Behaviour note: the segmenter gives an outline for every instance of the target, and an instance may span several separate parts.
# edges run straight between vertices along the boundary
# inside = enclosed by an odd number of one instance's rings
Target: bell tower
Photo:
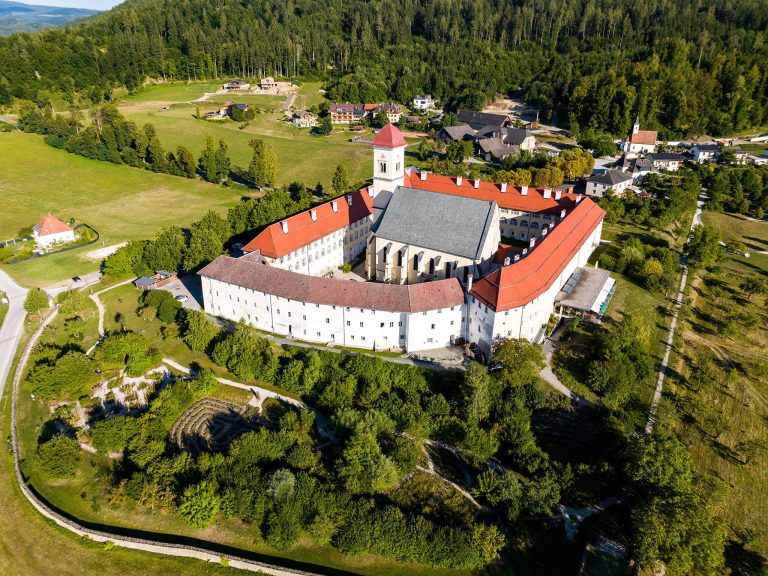
[[[374,222],[378,220],[379,215],[383,212],[396,188],[404,184],[405,165],[404,154],[406,143],[402,134],[395,126],[390,123],[380,130],[373,142],[374,153],[373,158],[374,165],[373,176]]]

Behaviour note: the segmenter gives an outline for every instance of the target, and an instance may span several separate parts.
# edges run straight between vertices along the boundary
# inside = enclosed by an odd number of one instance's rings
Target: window
[[[435,262],[434,258],[431,258],[429,264],[429,273],[430,275],[434,275],[435,273]]]
[[[347,326],[351,326],[351,322],[350,321],[346,321],[346,324]]]
[[[390,328],[394,327],[394,322],[390,322],[389,325],[390,323]]]
[[[403,255],[402,251],[398,251],[397,258],[397,265],[398,267],[402,267],[403,265]]]
[[[414,256],[413,261],[413,269],[414,271],[418,271],[419,270],[418,263],[418,257],[416,256]]]
[[[402,321],[399,321],[398,326],[401,327],[402,327],[403,324]]]
[[[361,336],[361,340],[364,341],[366,340],[366,337],[365,336]]]
[[[435,324],[431,324],[431,329],[434,330],[435,330],[436,325]]]
[[[321,335],[322,334],[318,331],[317,333],[317,337],[320,337]]]
[[[293,317],[292,316],[292,314],[289,310],[288,315],[289,318]]]
[[[380,323],[380,328],[384,328],[385,327],[385,323],[383,322]]]
[[[330,324],[330,319],[328,318],[325,319],[326,324]]]
[[[386,162],[380,162],[379,171],[383,173],[387,171],[387,166]]]
[[[306,319],[306,315],[302,315],[302,318],[305,322],[307,318]]]
[[[359,323],[359,324],[362,329],[364,327],[364,323],[362,322]]]
[[[400,171],[400,162],[397,162],[396,165],[396,171]]]

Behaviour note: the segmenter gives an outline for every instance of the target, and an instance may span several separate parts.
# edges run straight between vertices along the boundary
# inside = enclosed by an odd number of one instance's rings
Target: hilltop
[[[96,14],[98,11],[92,10],[49,6],[29,5],[8,0],[0,0],[0,35],[4,36],[19,32],[28,32],[50,27],[59,26],[76,19],[82,18]]]

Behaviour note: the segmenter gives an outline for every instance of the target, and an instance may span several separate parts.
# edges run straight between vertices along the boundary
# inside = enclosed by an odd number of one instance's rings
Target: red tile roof
[[[356,281],[310,276],[269,266],[263,263],[257,258],[220,256],[197,273],[205,277],[269,294],[302,302],[395,312],[411,313],[459,306],[464,303],[464,294],[459,281],[455,278],[419,284],[403,285]]]
[[[38,236],[45,236],[70,231],[74,229],[60,220],[51,215],[47,215],[42,220],[35,228],[37,232]]]
[[[342,229],[372,213],[373,200],[365,188],[322,204],[272,224],[266,228],[243,248],[244,252],[260,251],[263,256],[274,258],[280,258],[329,234]],[[283,232],[282,222],[287,222],[288,233]],[[312,220],[313,209],[317,220]],[[336,213],[332,208],[335,202],[337,209]],[[351,198],[351,207],[348,203]]]
[[[461,186],[457,186],[457,178],[429,173],[426,180],[421,180],[420,173],[405,174],[404,185],[412,188],[497,202],[500,208],[536,213],[544,212],[559,213],[563,208],[570,209],[575,205],[577,195],[569,191],[563,191],[560,200],[555,200],[556,190],[552,189],[550,198],[544,198],[544,188],[529,187],[526,195],[522,196],[520,187],[507,186],[506,192],[502,193],[500,185],[485,181],[481,181],[478,188],[474,188],[472,179],[464,178]]]
[[[389,122],[388,124],[381,129],[376,135],[373,141],[373,145],[376,146],[394,148],[406,146],[407,144],[400,130]]]
[[[604,218],[605,212],[590,199],[584,198],[564,219],[558,223],[545,239],[539,239],[533,250],[519,261],[498,269],[474,283],[470,294],[497,312],[519,307],[531,301],[549,289],[582,246]]]
[[[655,131],[639,130],[638,132],[630,135],[630,141],[632,144],[649,145],[655,145],[657,140],[657,132]]]

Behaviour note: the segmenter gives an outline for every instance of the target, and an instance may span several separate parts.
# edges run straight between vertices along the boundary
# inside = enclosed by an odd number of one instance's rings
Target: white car
[[[188,296],[181,294],[176,296],[175,295],[175,300],[181,303],[188,301]]]

